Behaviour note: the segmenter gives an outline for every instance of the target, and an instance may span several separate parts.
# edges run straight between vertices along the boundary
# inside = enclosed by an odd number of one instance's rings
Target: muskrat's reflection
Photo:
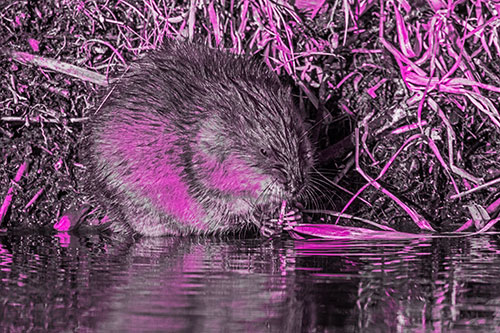
[[[287,326],[284,320],[290,308],[296,308],[289,302],[294,302],[288,293],[293,292],[293,276],[287,276],[286,258],[268,242],[264,244],[259,240],[225,240],[210,238],[186,238],[181,242],[176,238],[144,238],[131,247],[127,284],[123,284],[116,290],[120,296],[114,300],[110,317],[99,326],[104,330],[119,330],[128,329],[147,330],[165,328],[176,330],[200,332],[215,331],[262,331],[272,327],[276,329]],[[126,313],[127,321],[121,320]]]

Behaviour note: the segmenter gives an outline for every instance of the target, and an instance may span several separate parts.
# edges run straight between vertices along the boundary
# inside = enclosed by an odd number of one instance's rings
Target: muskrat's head
[[[304,121],[293,104],[289,88],[282,85],[276,76],[266,69],[256,74],[230,78],[221,86],[214,88],[213,100],[206,105],[208,117],[200,124],[200,129],[196,141],[199,154],[193,154],[193,162],[201,171],[206,186],[221,191],[230,198],[243,198],[255,205],[275,205],[283,200],[296,201],[304,198],[307,193],[313,161],[312,145],[304,126]]]

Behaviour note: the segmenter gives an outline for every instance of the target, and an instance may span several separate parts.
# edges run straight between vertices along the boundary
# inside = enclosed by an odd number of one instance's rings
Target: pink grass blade
[[[456,183],[454,179],[451,174],[449,166],[447,165],[442,156],[437,146],[432,138],[428,138],[427,142],[432,151],[445,171],[453,186],[457,194],[458,193],[460,192]]]
[[[39,197],[43,192],[44,190],[43,186],[41,189],[37,191],[37,192],[32,198],[26,205],[24,209],[25,212]]]
[[[14,190],[12,185],[8,190],[7,194],[0,208],[0,225],[7,213],[9,207],[11,203],[13,196],[13,192]],[[21,179],[25,171],[27,166],[27,162],[23,162],[19,167],[15,176],[14,181],[13,179],[14,184],[17,184]]]
[[[309,238],[328,240],[399,240],[421,238],[432,236],[428,234],[416,234],[393,231],[385,231],[356,227],[349,227],[330,224],[300,224],[293,227],[293,229],[289,231],[290,236],[295,239],[301,240]]]
[[[248,15],[247,17],[248,13],[249,0],[244,0],[243,5],[241,10],[240,19],[240,24],[238,30],[239,34],[242,38],[245,36],[246,26],[247,28]]]
[[[398,38],[401,50],[403,54],[407,57],[411,58],[416,56],[410,43],[408,32],[406,25],[396,5],[396,2],[393,2],[394,11],[396,19],[396,26]]]
[[[498,198],[486,208],[486,212],[490,214],[495,213],[493,212],[497,211],[500,206],[500,198]],[[455,232],[461,232],[466,230],[474,224],[474,220],[470,219],[457,229],[456,228]],[[500,181],[500,178],[498,178],[495,183],[499,181]],[[489,225],[488,223],[485,227]]]
[[[209,17],[212,27],[217,46],[219,46],[221,41],[221,34],[219,24],[219,20],[214,8],[213,1],[211,1],[208,6],[208,9]]]

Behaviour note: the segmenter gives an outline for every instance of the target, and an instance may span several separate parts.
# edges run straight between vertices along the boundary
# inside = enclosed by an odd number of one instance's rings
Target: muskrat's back
[[[260,216],[277,208],[282,200],[298,200],[306,194],[312,162],[310,141],[304,130],[303,121],[293,105],[289,87],[283,86],[277,76],[266,67],[253,60],[196,44],[171,42],[135,63],[119,82],[112,87],[101,107],[93,115],[88,136],[89,182],[92,190],[107,210],[115,231],[133,231],[143,235],[196,234],[235,231],[252,225],[261,226]]]

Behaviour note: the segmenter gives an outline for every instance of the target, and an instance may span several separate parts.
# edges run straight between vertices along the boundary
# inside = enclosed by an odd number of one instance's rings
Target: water
[[[289,240],[275,241],[184,238],[143,239],[131,244],[107,242],[98,238],[72,239],[69,245],[52,236],[28,235],[16,236],[2,234],[0,238],[0,323],[2,332],[49,331],[143,332],[147,331],[192,332],[332,332],[485,331],[494,332],[500,323],[500,273],[499,236],[485,235],[468,238],[357,242],[302,242]]]

